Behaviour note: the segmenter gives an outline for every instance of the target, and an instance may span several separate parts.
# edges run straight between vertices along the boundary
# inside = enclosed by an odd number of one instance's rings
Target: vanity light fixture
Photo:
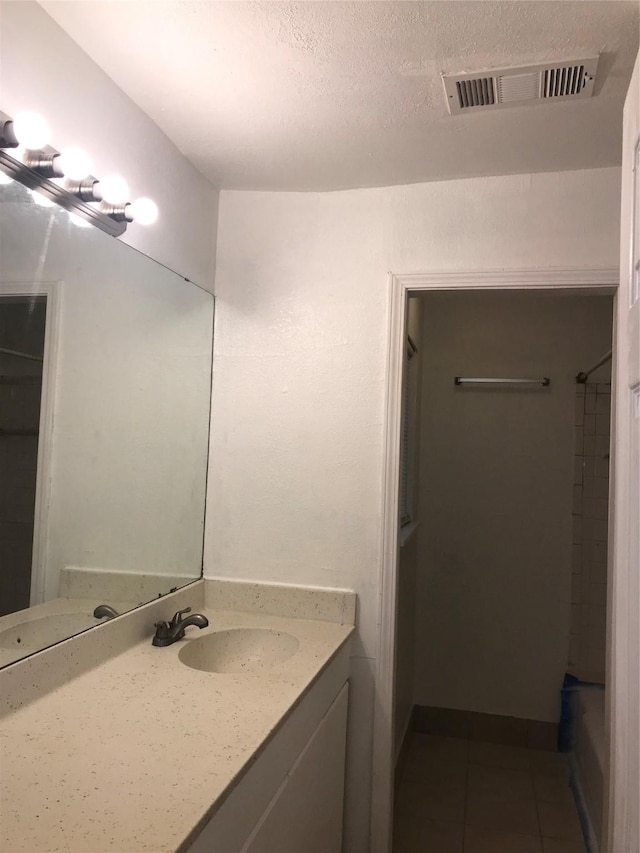
[[[158,206],[149,198],[143,197],[134,201],[130,206],[134,221],[144,225],[151,225],[157,220],[158,214]]]
[[[22,112],[17,115],[13,122],[13,131],[18,145],[30,150],[36,150],[43,149],[50,144],[51,132],[48,124],[41,116],[34,112]]]
[[[81,149],[76,147],[72,147],[67,149],[63,149],[60,155],[56,156],[56,163],[66,179],[69,181],[81,181],[86,178],[91,174],[93,167],[92,161],[88,154]]]
[[[126,181],[118,175],[109,175],[100,180],[100,188],[103,199],[107,204],[114,205],[121,205],[125,204],[129,193],[129,189]]]
[[[21,183],[30,189],[36,202],[43,205],[56,203],[68,211],[73,221],[91,223],[112,236],[121,236],[132,221],[147,226],[156,221],[159,209],[151,199],[141,198],[133,202],[127,201],[129,192],[126,182],[120,176],[110,175],[101,180],[92,175],[91,158],[81,149],[74,147],[58,151],[49,145],[50,131],[47,122],[35,112],[22,112],[13,119],[0,111],[0,184],[5,176]]]

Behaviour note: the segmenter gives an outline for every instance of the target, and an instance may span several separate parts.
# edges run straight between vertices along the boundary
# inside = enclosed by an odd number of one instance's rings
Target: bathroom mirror
[[[0,184],[0,667],[201,577],[210,406],[213,312],[212,295],[123,243],[90,226],[82,227],[61,208],[39,204],[38,196],[15,182]]]

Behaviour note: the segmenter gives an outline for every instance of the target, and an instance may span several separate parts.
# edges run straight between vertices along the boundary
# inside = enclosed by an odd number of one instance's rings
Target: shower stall
[[[567,685],[571,692],[570,713],[573,783],[590,853],[598,852],[602,831],[606,768],[606,747],[604,709],[606,682],[606,621],[608,554],[609,476],[611,397],[610,366],[612,353],[611,350],[590,368],[576,375],[575,404],[575,445],[573,501],[572,587],[571,632]]]

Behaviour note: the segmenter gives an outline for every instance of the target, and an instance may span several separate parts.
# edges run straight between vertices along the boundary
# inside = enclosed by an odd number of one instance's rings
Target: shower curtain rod
[[[0,347],[0,354],[8,355],[30,360],[41,362],[43,362],[43,357],[38,356],[2,347]]]
[[[589,369],[583,372],[579,372],[576,376],[576,383],[580,383],[584,384],[589,376],[596,370],[612,358],[612,350],[609,350],[606,354]]]

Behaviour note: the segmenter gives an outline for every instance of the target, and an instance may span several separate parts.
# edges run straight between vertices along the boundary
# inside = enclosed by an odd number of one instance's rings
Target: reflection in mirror
[[[130,247],[90,227],[80,228],[63,209],[36,204],[32,193],[17,183],[0,184],[0,667],[197,579],[201,573],[209,420],[214,297]]]

